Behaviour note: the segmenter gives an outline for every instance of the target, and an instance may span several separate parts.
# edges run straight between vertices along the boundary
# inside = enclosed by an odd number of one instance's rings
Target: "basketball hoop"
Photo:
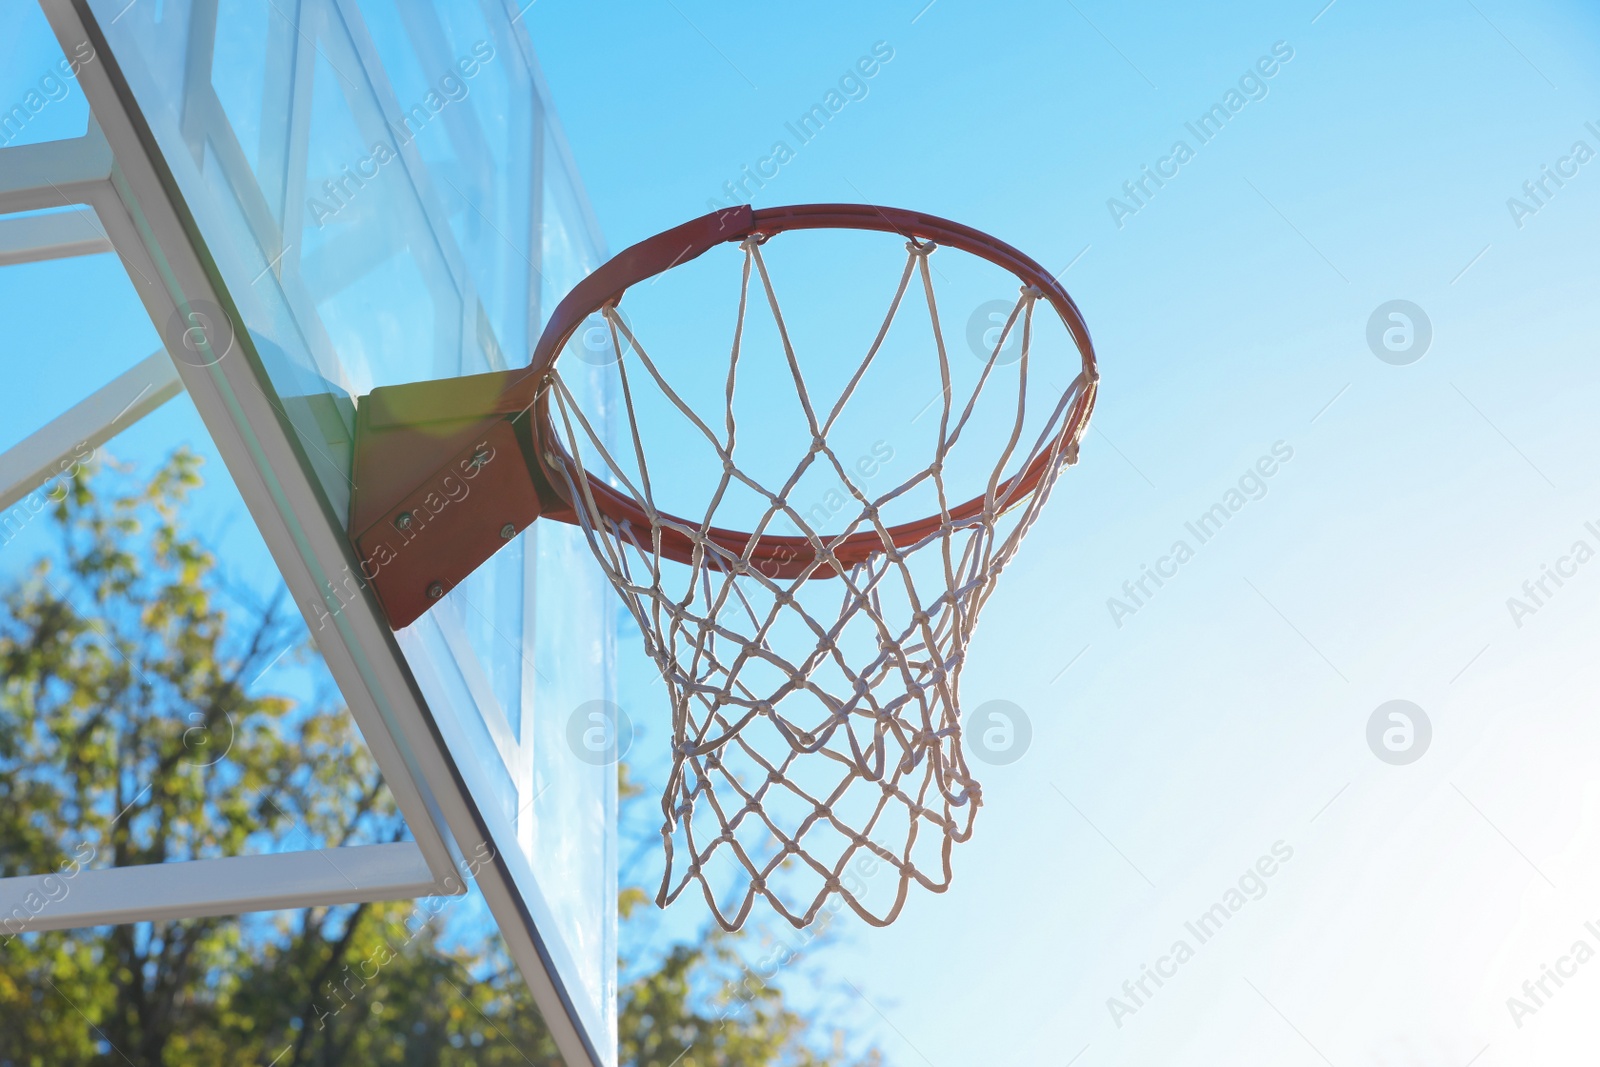
[[[759,896],[797,927],[809,924],[835,895],[867,922],[884,926],[899,916],[912,883],[940,893],[951,884],[950,845],[968,839],[982,794],[962,751],[958,684],[977,615],[1065,467],[1075,462],[1099,379],[1089,334],[1075,305],[1053,276],[1014,248],[971,228],[912,212],[854,204],[718,211],[634,245],[582,280],[555,310],[525,370],[431,394],[427,454],[437,473],[456,456],[495,454],[477,439],[515,442],[528,462],[527,479],[494,472],[509,531],[539,516],[576,524],[635,621],[671,697],[672,767],[662,803],[666,871],[656,901],[664,907],[695,883],[722,927],[738,928]],[[781,234],[804,230],[869,231],[903,238],[906,258],[888,312],[846,385],[825,405],[813,394],[762,249]],[[742,252],[741,281],[721,419],[705,417],[683,396],[619,307],[628,290],[731,242]],[[932,449],[912,475],[873,495],[853,480],[829,440],[843,414],[873,402],[860,396],[893,326],[920,297],[932,321],[929,386],[941,385]],[[786,371],[779,379],[801,408],[808,437],[795,441],[793,470],[764,481],[742,465],[735,410],[744,338],[755,307],[775,323]],[[940,322],[930,259],[946,248],[984,260],[1015,278],[1019,294],[968,396],[959,396]],[[647,394],[722,462],[715,487],[693,516],[671,512],[657,501],[662,469],[679,462],[676,454],[652,454],[643,411]],[[598,315],[609,333],[626,428],[615,446],[577,384],[564,379],[556,357]],[[1075,352],[1075,378],[1055,396],[1030,368],[1040,313],[1060,319]],[[814,470],[836,473],[849,498],[822,530],[789,497]],[[363,401],[357,434],[418,433],[416,412],[382,390]],[[416,618],[422,574],[405,565],[390,587],[374,581],[397,626]],[[984,451],[980,491],[950,498],[949,465]],[[370,505],[352,528],[376,531],[404,505],[393,492]],[[870,894],[858,875],[862,866],[894,871],[894,893]],[[720,520],[732,496],[760,502],[743,529]],[[733,899],[719,902],[711,867],[721,857],[731,861]],[[893,517],[920,493],[937,509],[919,517]],[[979,430],[974,415],[981,399],[1006,416]],[[1000,353],[1020,334],[1020,358],[1002,363]]]

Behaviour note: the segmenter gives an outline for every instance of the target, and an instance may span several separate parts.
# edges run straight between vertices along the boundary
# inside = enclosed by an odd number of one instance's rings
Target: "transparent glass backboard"
[[[91,3],[316,472],[333,517],[348,516],[354,399],[376,387],[523,366],[546,314],[571,285],[601,262],[600,242],[515,8],[494,1],[396,3],[391,0],[223,0],[216,4],[95,2]],[[615,1058],[615,768],[578,759],[566,741],[568,720],[582,704],[613,697],[614,618],[611,597],[576,529],[551,522],[515,540],[398,638],[402,652],[512,874],[593,1047],[607,1060]],[[325,605],[303,605],[315,628]]]

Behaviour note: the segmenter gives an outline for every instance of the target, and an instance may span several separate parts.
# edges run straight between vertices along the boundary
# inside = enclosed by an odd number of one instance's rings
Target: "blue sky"
[[[1590,644],[1600,571],[1562,560],[1599,516],[1591,413],[1599,390],[1588,314],[1600,180],[1570,159],[1575,141],[1600,150],[1594,14],[1576,4],[1479,2],[1181,5],[903,3],[728,12],[703,3],[569,5],[541,0],[527,16],[585,183],[613,250],[697,213],[881,40],[895,56],[753,199],[756,204],[867,200],[939,213],[995,232],[1063,274],[1091,326],[1105,377],[1082,463],[1069,474],[990,604],[963,683],[967,705],[1009,699],[1030,716],[1034,740],[1022,760],[983,769],[987,803],[947,896],[917,899],[890,931],[853,930],[811,955],[816,974],[860,988],[856,1017],[897,1063],[1281,1063],[1548,1063],[1593,1045],[1597,980],[1569,959],[1600,899]],[[1218,935],[1136,1002],[1124,991],[1260,860],[1279,842],[1292,853]],[[1367,720],[1392,699],[1412,700],[1431,720],[1432,743],[1416,762],[1395,767],[1368,750]],[[1368,347],[1368,318],[1397,298],[1422,307],[1433,337],[1421,360],[1395,366]],[[1185,530],[1280,442],[1293,454],[1215,537],[1201,544]],[[1278,44],[1294,52],[1208,143],[1186,130]],[[1120,228],[1106,203],[1182,139],[1194,153]],[[1118,626],[1106,604],[1185,538],[1195,555]],[[1577,572],[1518,620],[1506,601],[1558,563]],[[1520,986],[1564,957],[1579,975],[1533,1004]],[[1522,187],[1548,165],[1578,172],[1531,204]],[[665,712],[640,694],[630,710],[646,731]],[[1539,208],[1516,222],[1508,198]],[[694,925],[669,915],[659,936]]]
[[[1094,333],[1104,382],[1085,449],[990,603],[963,683],[967,707],[1008,700],[1031,719],[1031,747],[1012,764],[980,767],[987,802],[947,895],[917,897],[887,932],[840,926],[803,974],[845,995],[838,1021],[898,1063],[1545,1063],[1594,1047],[1598,967],[1578,962],[1577,941],[1599,951],[1600,787],[1591,648],[1600,568],[1577,562],[1576,542],[1600,549],[1593,410],[1600,393],[1590,318],[1600,159],[1572,168],[1576,141],[1600,153],[1595,14],[1575,3],[1235,4],[1218,13],[1181,5],[905,3],[727,11],[692,1],[575,4],[541,0],[525,15],[594,208],[613,251],[701,212],[878,46],[894,54],[754,198],[757,205],[864,200],[928,211],[982,227],[1060,271]],[[98,316],[66,311],[56,264],[6,269],[13,387],[53,412],[76,398],[66,364],[96,383],[155,347],[109,256],[74,265]],[[1431,721],[1431,743],[1413,763],[1387,764],[1368,747],[1368,723],[1382,704],[1411,700]],[[1368,343],[1369,319],[1394,299],[1421,307],[1433,339],[1414,363],[1385,362]],[[622,679],[644,777],[668,712],[639,668]],[[1131,216],[1107,204],[1182,141],[1193,154]],[[175,401],[126,447],[204,440],[190,409]],[[1181,541],[1194,555],[1119,616],[1107,606]],[[1187,526],[1237,488],[1250,498],[1204,544]],[[688,898],[653,925],[654,944],[695,931],[702,914]],[[1223,130],[1203,144],[1190,125],[1234,90],[1242,102]],[[77,133],[83,115],[65,100],[39,114],[39,137]],[[0,100],[19,100],[37,78],[0,63]],[[1230,917],[1204,944],[1187,926],[1221,902]],[[238,508],[229,486],[215,481],[218,521]],[[1245,479],[1266,456],[1274,472],[1257,493]],[[886,440],[910,437],[886,415]],[[1559,188],[1541,168],[1568,168]],[[1572,969],[1556,986],[1543,967]]]

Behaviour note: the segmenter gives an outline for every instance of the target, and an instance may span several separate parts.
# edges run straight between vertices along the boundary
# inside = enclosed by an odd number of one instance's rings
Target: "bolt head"
[[[395,519],[394,524],[398,530],[404,531],[410,529],[414,523],[414,516],[410,511],[400,513]]]
[[[505,540],[509,540],[513,538],[517,532],[514,524],[510,523],[506,523],[500,530],[500,536]]]
[[[444,588],[442,583],[436,581],[429,584],[426,590],[427,596],[431,599],[440,599],[444,594]]]

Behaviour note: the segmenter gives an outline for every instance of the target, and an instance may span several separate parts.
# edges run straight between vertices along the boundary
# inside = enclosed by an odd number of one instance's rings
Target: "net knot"
[[[913,237],[907,239],[906,248],[910,254],[921,257],[926,257],[936,250],[937,246],[933,241],[922,242]]]

